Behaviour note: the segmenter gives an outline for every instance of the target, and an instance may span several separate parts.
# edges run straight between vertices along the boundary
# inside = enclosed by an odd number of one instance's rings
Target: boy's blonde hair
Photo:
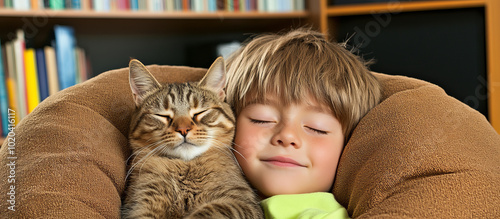
[[[352,131],[362,117],[380,101],[381,92],[379,82],[369,71],[364,61],[344,48],[341,44],[328,42],[322,34],[308,29],[299,29],[283,34],[275,34],[261,35],[250,41],[233,54],[227,61],[227,70],[228,77],[226,89],[228,102],[238,115],[244,107],[252,102],[263,102],[267,94],[276,95],[285,105],[305,101],[310,97],[315,97],[317,102],[328,107],[341,124],[347,141]]]

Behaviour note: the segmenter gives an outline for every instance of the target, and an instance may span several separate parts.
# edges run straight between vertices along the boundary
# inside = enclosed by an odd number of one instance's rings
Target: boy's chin
[[[329,188],[323,188],[315,187],[318,185],[312,186],[303,185],[291,184],[287,184],[282,182],[271,185],[267,185],[263,188],[257,188],[260,192],[261,199],[262,198],[267,198],[275,195],[294,194],[300,194],[318,192],[329,192]]]
[[[261,193],[260,196],[264,198],[266,198],[277,195],[292,194],[297,194],[313,192],[314,191],[307,191],[302,189],[298,189],[298,188],[292,185],[280,185],[282,186],[276,185],[278,186],[270,186],[266,188],[260,189]]]

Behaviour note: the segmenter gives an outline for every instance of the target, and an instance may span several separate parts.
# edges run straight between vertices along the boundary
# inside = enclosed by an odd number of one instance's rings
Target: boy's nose
[[[286,147],[291,146],[296,148],[300,148],[301,147],[301,143],[300,139],[295,130],[291,127],[284,126],[275,134],[271,140],[273,145]]]

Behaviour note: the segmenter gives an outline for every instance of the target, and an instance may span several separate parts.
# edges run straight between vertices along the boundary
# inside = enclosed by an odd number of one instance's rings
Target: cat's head
[[[136,110],[131,121],[130,142],[134,153],[140,152],[146,154],[151,153],[152,156],[162,156],[190,160],[202,154],[209,149],[228,150],[233,139],[235,119],[233,113],[228,104],[224,102],[225,95],[224,90],[226,77],[224,59],[218,58],[209,69],[201,82],[160,84],[142,63],[134,59],[129,62],[129,77],[132,93],[136,106]]]

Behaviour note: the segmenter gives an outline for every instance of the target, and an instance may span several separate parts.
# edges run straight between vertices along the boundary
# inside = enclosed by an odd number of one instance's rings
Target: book
[[[111,0],[99,0],[99,2],[101,2],[103,10],[104,11],[109,12],[111,9]]]
[[[39,92],[40,96],[40,102],[47,98],[49,95],[48,81],[47,74],[46,65],[45,54],[44,49],[35,49],[36,57],[36,68],[38,75]]]
[[[50,0],[43,0],[43,7],[46,9],[50,9],[51,8],[50,5]]]
[[[32,10],[36,10],[43,9],[43,2],[42,0],[42,5],[40,5],[40,0],[30,0],[31,2],[31,8]]]
[[[208,11],[214,12],[217,11],[217,0],[209,0],[208,3]]]
[[[13,1],[13,8],[16,10],[30,10],[31,8],[31,4],[30,0],[17,0]]]
[[[16,112],[21,120],[28,113],[27,107],[27,103],[26,82],[25,78],[24,59],[25,41],[24,37],[24,33],[21,29],[17,31],[17,39],[14,40],[14,46],[13,46],[15,66],[16,77],[17,99],[18,109]]]
[[[49,91],[49,95],[52,95],[59,91],[59,83],[57,67],[57,62],[56,57],[55,50],[53,47],[47,46],[44,49],[46,66],[47,76],[47,80]]]
[[[28,114],[31,113],[40,102],[39,86],[38,81],[38,76],[36,64],[36,56],[34,48],[27,48],[24,52],[25,75],[26,81],[26,87],[28,110]]]
[[[65,9],[71,9],[72,7],[72,0],[61,0],[64,1],[64,5]]]
[[[153,12],[159,11],[163,11],[163,5],[162,7],[163,1],[161,0],[148,0],[146,5],[147,5],[147,10]]]
[[[81,0],[81,10],[90,10],[92,9],[91,5],[91,1],[93,0]]]
[[[183,9],[183,0],[175,0],[174,3],[174,7],[176,11],[182,11]]]
[[[82,5],[81,0],[71,0],[71,9],[75,9],[80,10],[82,9]]]
[[[257,9],[260,13],[261,12],[267,11],[267,2],[264,0],[258,0],[257,5]]]
[[[173,0],[164,0],[164,3],[165,11],[172,11],[176,10],[175,7],[175,1]]]
[[[295,10],[300,11],[304,11],[305,9],[305,4],[304,0],[295,0],[294,3]]]
[[[55,10],[61,10],[65,9],[64,0],[49,0],[49,3],[50,9]]]
[[[93,9],[96,11],[105,11],[104,6],[104,1],[100,0],[93,0],[92,5],[93,5]]]
[[[16,112],[18,112],[18,105],[16,75],[14,53],[14,47],[13,42],[6,42],[5,45],[5,52],[7,68],[6,81],[7,92],[8,94],[9,107]],[[18,113],[15,113],[15,122],[16,126],[19,121],[20,121]]]
[[[138,3],[138,10],[140,11],[144,11],[148,10],[148,0],[139,0]]]
[[[7,135],[8,125],[8,120],[7,122],[8,115],[9,103],[8,101],[6,77],[5,72],[5,67],[6,63],[4,64],[5,60],[6,62],[5,56],[6,52],[5,48],[1,46],[1,41],[0,44],[0,110],[1,124],[0,126],[2,130],[1,134],[2,136],[6,136]]]
[[[129,10],[130,8],[130,1],[128,0],[117,0],[117,9],[120,10],[124,11],[125,10]]]
[[[182,10],[185,11],[189,11],[191,8],[191,4],[190,6],[191,1],[189,0],[182,0]]]
[[[83,82],[87,80],[89,78],[87,66],[87,59],[85,53],[85,51],[81,48],[78,47],[76,48],[78,72],[79,78],[79,82]]]
[[[75,85],[76,81],[76,71],[75,54],[74,52],[75,48],[75,44],[74,29],[68,26],[57,25],[54,27],[55,39],[55,45],[57,65],[58,72],[59,86],[61,90]]]
[[[4,2],[5,8],[13,8],[13,0],[5,0]]]
[[[137,0],[130,0],[130,9],[133,11],[138,11],[139,9],[139,1]]]

